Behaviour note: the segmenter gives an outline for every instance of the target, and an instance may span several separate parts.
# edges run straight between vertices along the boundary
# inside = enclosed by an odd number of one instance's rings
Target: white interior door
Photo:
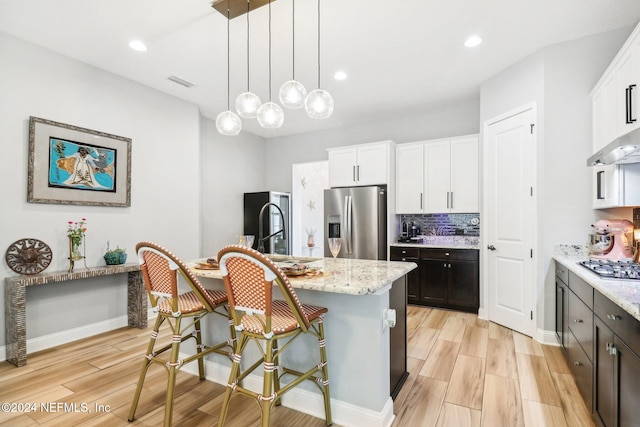
[[[533,195],[533,189],[535,165],[535,138],[534,134],[535,110],[531,106],[511,115],[485,123],[485,153],[484,180],[486,203],[486,209],[483,215],[487,231],[486,238],[487,248],[485,257],[488,316],[490,320],[532,337],[536,329],[533,317],[535,305],[535,290],[534,265],[532,257],[535,231],[535,207]]]

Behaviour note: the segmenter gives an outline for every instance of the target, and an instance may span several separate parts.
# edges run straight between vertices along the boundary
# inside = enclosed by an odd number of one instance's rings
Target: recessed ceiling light
[[[339,71],[334,74],[334,79],[337,80],[344,80],[349,76],[343,71]]]
[[[147,51],[147,47],[143,41],[139,40],[131,40],[129,43],[129,47],[134,50],[141,52]]]
[[[467,39],[464,43],[465,46],[468,47],[474,47],[479,45],[480,43],[481,45],[482,39],[478,36],[474,35],[467,38]]]

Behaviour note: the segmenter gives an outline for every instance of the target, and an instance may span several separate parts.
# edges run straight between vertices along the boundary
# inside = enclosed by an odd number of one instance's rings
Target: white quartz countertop
[[[325,292],[339,293],[353,295],[365,295],[386,292],[395,280],[405,275],[418,266],[414,262],[386,261],[334,258],[323,258],[308,262],[302,258],[297,258],[311,267],[317,267],[323,274],[294,277],[288,277],[293,288]],[[186,262],[196,276],[217,279],[222,279],[222,274],[220,270],[205,270],[196,268],[198,263],[207,261],[205,259],[199,259]]]
[[[566,255],[554,255],[553,258],[579,277],[637,319],[640,320],[640,280],[603,279],[597,274],[579,264],[579,262],[588,259],[584,256]]]

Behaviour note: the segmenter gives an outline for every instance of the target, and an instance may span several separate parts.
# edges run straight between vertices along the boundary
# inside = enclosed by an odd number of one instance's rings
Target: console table
[[[147,327],[147,294],[138,263],[127,264],[93,268],[71,272],[56,272],[5,278],[5,326],[6,360],[16,366],[23,366],[27,363],[26,340],[26,287],[40,285],[128,273],[128,326],[143,329]]]

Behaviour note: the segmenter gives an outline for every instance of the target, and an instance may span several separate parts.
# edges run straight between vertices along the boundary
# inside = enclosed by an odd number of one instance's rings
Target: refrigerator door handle
[[[347,249],[346,253],[351,256],[352,252],[352,197],[347,195],[346,206],[347,211],[346,220],[346,237]]]

